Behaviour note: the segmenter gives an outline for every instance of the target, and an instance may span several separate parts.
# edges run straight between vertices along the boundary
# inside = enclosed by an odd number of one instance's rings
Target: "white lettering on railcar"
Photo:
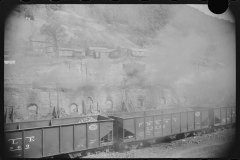
[[[16,141],[14,140],[23,139],[21,138],[18,138],[14,139],[8,139],[8,141],[12,141],[12,144],[18,144],[18,142],[14,143]]]
[[[155,124],[159,124],[161,120],[157,120],[153,122],[157,123]]]
[[[91,124],[89,127],[90,130],[96,130],[98,128],[97,124]]]
[[[26,137],[24,138],[29,138],[29,142],[35,141],[34,138],[34,136],[30,136],[32,137]]]
[[[195,115],[196,116],[200,116],[200,112],[196,112]]]
[[[152,125],[150,124],[154,121],[145,122],[148,124],[146,125]]]
[[[153,127],[147,127],[147,130],[153,130]]]
[[[151,132],[150,131],[146,131],[146,135],[151,135]]]
[[[15,141],[19,140],[23,138],[17,138],[15,139],[8,139],[8,141],[12,141],[12,144],[17,144],[19,143]],[[17,147],[15,150],[14,147],[10,147],[9,150],[11,151],[22,150],[21,146],[17,146]],[[26,137],[24,138],[29,139],[29,142],[31,142],[35,141],[34,138],[36,137],[32,136],[30,137]],[[27,144],[25,145],[25,149],[29,149],[31,147],[29,146],[31,145]]]
[[[161,129],[161,125],[159,126],[155,126],[155,129]]]
[[[29,144],[27,144],[25,149],[29,149]]]
[[[176,123],[177,119],[177,118],[173,118],[173,119]]]
[[[139,136],[143,136],[144,134],[144,132],[139,132],[138,134]]]
[[[172,120],[170,119],[164,119],[162,120],[166,122],[164,123],[168,123],[168,121]]]
[[[90,140],[90,144],[95,143],[96,139],[92,139],[94,140]]]
[[[142,126],[144,122],[140,122],[139,125],[140,128],[141,124]]]

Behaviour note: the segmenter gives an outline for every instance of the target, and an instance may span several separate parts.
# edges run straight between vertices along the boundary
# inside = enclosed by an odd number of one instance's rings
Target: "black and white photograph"
[[[5,158],[223,158],[228,157],[236,141],[236,20],[229,7],[224,13],[216,14],[209,10],[208,4],[56,4],[23,4],[15,6],[5,19],[4,30],[4,152]]]

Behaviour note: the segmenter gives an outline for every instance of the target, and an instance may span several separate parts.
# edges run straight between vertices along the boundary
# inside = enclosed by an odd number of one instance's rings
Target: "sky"
[[[203,12],[208,15],[222,19],[232,21],[230,22],[235,22],[234,18],[229,10],[229,9],[225,12],[221,14],[215,14],[211,12],[208,8],[208,5],[206,4],[202,5],[198,4],[197,5],[189,4],[188,5],[197,9]]]

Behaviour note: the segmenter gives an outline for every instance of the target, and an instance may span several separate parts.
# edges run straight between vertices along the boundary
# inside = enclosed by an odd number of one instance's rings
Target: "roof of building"
[[[48,43],[53,43],[51,41],[47,41],[46,37],[41,35],[33,35],[35,36],[31,37],[31,39],[33,42],[37,42]]]
[[[129,48],[133,51],[144,52],[150,52],[146,49],[143,49],[135,48]]]
[[[99,47],[87,47],[91,50],[104,50],[109,48]]]
[[[98,50],[96,51],[103,52],[111,52],[115,50],[116,49],[100,49],[102,50]]]
[[[59,50],[72,51],[80,51],[80,52],[84,51],[84,49],[74,48],[59,48]]]

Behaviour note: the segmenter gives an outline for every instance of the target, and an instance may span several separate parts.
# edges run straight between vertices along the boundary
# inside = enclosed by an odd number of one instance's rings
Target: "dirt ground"
[[[223,130],[211,133],[205,134],[201,136],[194,136],[183,139],[172,141],[167,143],[155,144],[149,147],[140,149],[133,150],[122,153],[115,152],[109,153],[104,152],[97,154],[88,156],[83,158],[239,158],[239,154],[236,152],[240,149],[234,145],[236,141],[235,136],[235,128],[230,128],[232,129]]]

